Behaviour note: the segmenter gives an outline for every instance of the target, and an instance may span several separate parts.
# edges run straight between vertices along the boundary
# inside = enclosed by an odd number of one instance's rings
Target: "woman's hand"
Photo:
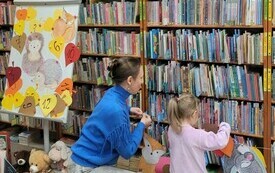
[[[131,107],[130,109],[130,113],[140,116],[144,113],[143,112],[140,108],[136,107]]]
[[[144,123],[146,128],[150,126],[152,121],[150,115],[144,113],[142,117],[140,122]]]

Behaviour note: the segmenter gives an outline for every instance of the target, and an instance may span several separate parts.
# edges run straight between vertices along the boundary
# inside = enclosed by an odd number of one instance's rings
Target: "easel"
[[[44,144],[44,151],[47,152],[48,152],[50,148],[49,135],[49,120],[47,119],[43,119],[43,128]],[[0,113],[4,113],[9,115],[24,116],[28,117],[28,116],[15,113],[3,110],[0,110]]]
[[[46,0],[42,1],[36,0],[13,0],[14,4],[18,6],[34,6],[39,7],[45,9],[44,5],[45,6],[54,5],[58,7],[60,4],[65,5],[78,5],[77,7],[79,8],[79,4],[81,3],[81,0],[60,0],[62,1],[54,0]],[[48,152],[50,148],[49,131],[49,121],[51,120],[55,121],[55,119],[50,119],[44,118],[45,116],[38,113],[37,116],[33,117],[34,118],[39,117],[37,118],[42,118],[42,123],[44,139],[44,148],[45,152]],[[0,112],[2,112],[11,115],[25,116],[28,117],[28,116],[18,113],[10,111],[2,110],[0,110]],[[72,6],[74,7],[76,6]],[[27,84],[26,86],[28,86]],[[37,106],[36,104],[35,106]],[[58,122],[60,122],[59,120]]]

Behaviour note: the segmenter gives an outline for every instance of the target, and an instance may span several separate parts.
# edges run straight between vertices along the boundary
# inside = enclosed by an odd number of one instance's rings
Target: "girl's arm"
[[[198,147],[204,150],[210,150],[210,151],[224,148],[227,144],[230,136],[230,133],[231,129],[229,124],[225,122],[223,122],[219,125],[219,129],[217,133],[216,134],[213,132],[207,132],[203,130],[199,130],[198,135],[198,144],[197,142]]]

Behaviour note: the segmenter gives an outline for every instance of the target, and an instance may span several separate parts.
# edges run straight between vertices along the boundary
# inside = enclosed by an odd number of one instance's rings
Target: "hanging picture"
[[[73,83],[71,78],[73,71],[73,64],[80,56],[80,52],[76,45],[76,40],[78,19],[79,5],[75,4],[67,4],[63,5],[54,5],[16,6],[15,22],[13,29],[13,36],[11,40],[11,52],[8,67],[6,71],[6,86],[4,96],[2,102],[2,109],[25,116],[49,119],[55,121],[66,122],[68,109],[72,102]]]

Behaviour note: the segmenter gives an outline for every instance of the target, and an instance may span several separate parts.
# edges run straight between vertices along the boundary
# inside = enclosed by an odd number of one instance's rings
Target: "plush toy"
[[[266,166],[263,155],[262,154],[257,148],[248,146],[243,144],[235,144],[233,152],[231,157],[224,156],[223,161],[224,159],[223,169],[224,167],[224,173],[266,173]]]
[[[48,173],[49,171],[49,166],[51,163],[51,161],[48,155],[44,151],[40,150],[32,149],[30,154],[29,161],[30,167],[29,169],[30,173]]]
[[[17,163],[12,166],[16,169],[17,172],[21,173],[28,172],[29,170],[29,165],[28,160],[29,162],[30,151],[22,150],[20,151],[18,151],[14,152],[14,157],[16,162]]]
[[[52,145],[50,150],[48,154],[50,159],[52,160],[52,164],[50,165],[51,167],[54,171],[55,172],[69,173],[71,168],[73,164],[71,163],[73,163],[70,156],[71,156],[72,153],[70,148],[67,147],[65,143],[61,141],[58,141]]]
[[[170,157],[165,156],[161,156],[158,163],[156,165],[155,169],[155,173],[169,173],[170,171]]]
[[[141,169],[143,173],[155,173],[155,167],[157,163],[158,163],[160,158],[165,152],[165,147],[164,147],[157,141],[145,133],[143,139],[144,143],[144,147],[142,149],[142,156],[139,164],[139,168]]]

